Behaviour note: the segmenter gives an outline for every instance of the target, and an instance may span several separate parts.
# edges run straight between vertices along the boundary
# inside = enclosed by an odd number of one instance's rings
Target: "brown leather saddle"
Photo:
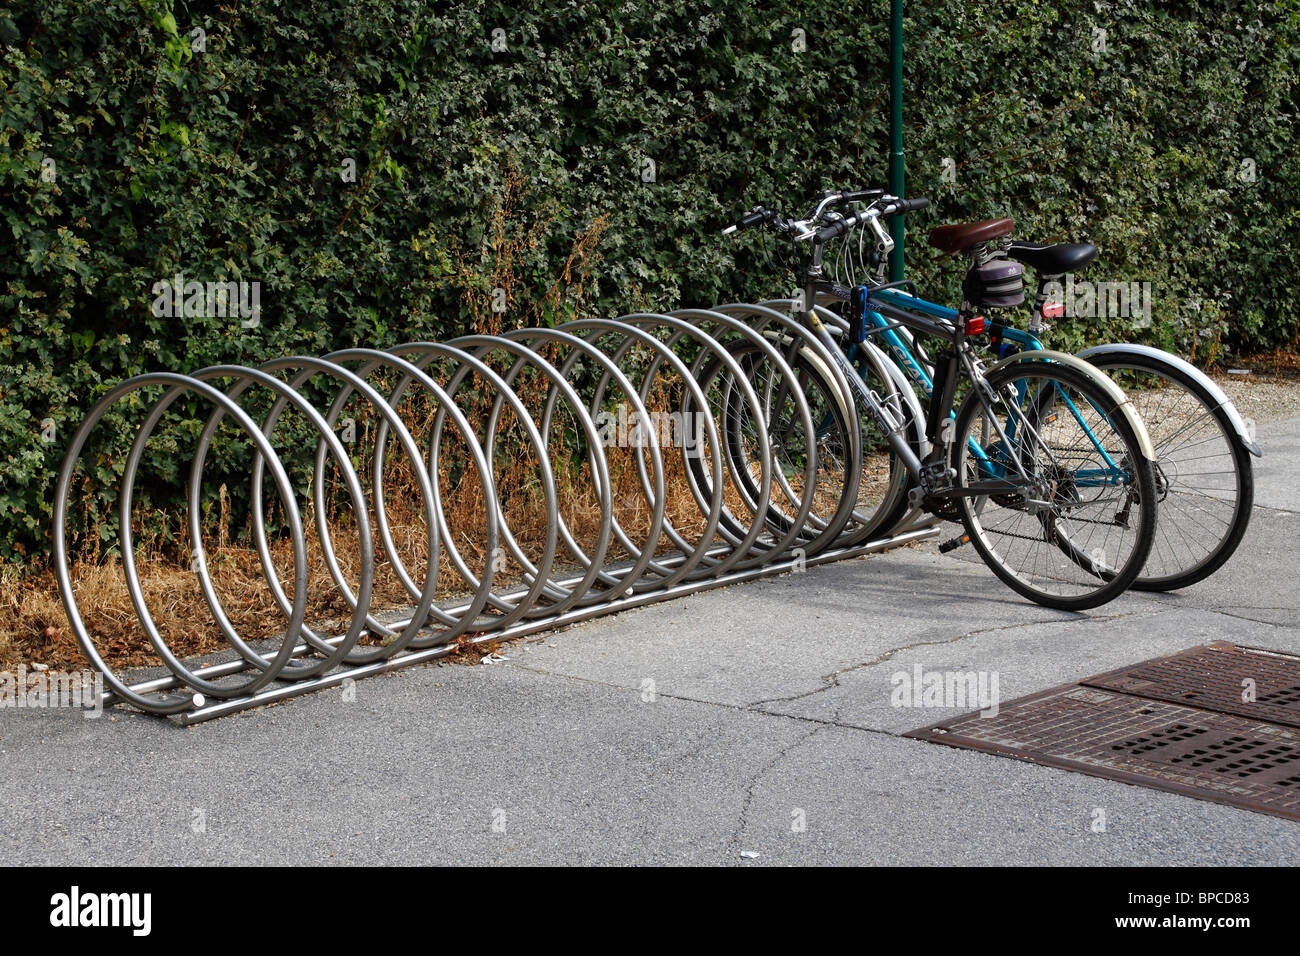
[[[949,225],[936,227],[929,232],[927,240],[930,245],[942,252],[954,255],[962,252],[977,244],[1008,236],[1014,229],[1014,220],[1009,217],[970,223]]]

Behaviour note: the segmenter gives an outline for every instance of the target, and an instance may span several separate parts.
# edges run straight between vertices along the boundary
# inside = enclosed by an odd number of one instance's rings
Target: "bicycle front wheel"
[[[953,432],[952,461],[959,490],[958,511],[971,543],[992,571],[1012,589],[1041,605],[1064,610],[1087,610],[1112,600],[1135,582],[1149,554],[1156,529],[1157,498],[1154,464],[1144,453],[1137,431],[1125,416],[1113,392],[1079,370],[1049,362],[1031,362],[996,369],[987,375],[993,398],[974,389],[961,406]]]
[[[851,521],[840,535],[852,534],[859,540],[888,533],[906,508],[906,469],[889,447],[879,429],[864,414],[859,415],[860,460],[855,469],[847,410],[854,407],[851,396],[845,396],[824,366],[805,349],[790,361],[794,379],[786,378],[756,349],[745,345],[732,351],[761,400],[764,421],[755,421],[745,406],[728,401],[724,426],[728,454],[742,466],[735,468],[739,483],[751,501],[757,493],[757,431],[766,430],[773,459],[774,491],[766,519],[773,532],[784,534],[793,520],[791,506],[803,498],[802,474],[809,456],[815,456],[817,487],[803,537],[809,541],[828,528],[845,527],[844,511],[851,506]],[[893,385],[864,363],[858,374],[886,400],[893,393]],[[814,432],[806,435],[797,411],[800,399],[809,406]]]

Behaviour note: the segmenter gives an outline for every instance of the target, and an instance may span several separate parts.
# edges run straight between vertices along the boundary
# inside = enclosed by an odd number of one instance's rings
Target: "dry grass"
[[[1245,355],[1231,364],[1251,368],[1255,375],[1285,380],[1300,378],[1300,353],[1294,349],[1287,348]]]
[[[228,646],[185,555],[160,543],[164,536],[139,534],[143,540],[135,558],[147,609],[168,647],[182,658],[215,652]],[[33,661],[68,670],[86,663],[70,631],[53,574],[47,570],[21,575],[12,567],[0,573],[0,667]],[[282,635],[286,621],[269,588],[247,530],[231,528],[229,500],[233,492],[222,487],[218,506],[204,520],[204,548],[220,604],[238,634],[247,641]],[[72,573],[81,615],[101,654],[113,668],[151,666],[160,662],[131,603],[120,559],[79,561]],[[547,516],[534,453],[513,440],[511,428],[505,427],[496,458],[495,486],[501,495],[506,521],[525,556],[538,562],[545,548]],[[441,448],[439,486],[455,546],[475,576],[486,570],[486,504],[476,471],[457,476],[450,471],[469,460],[461,438],[445,434]],[[412,464],[402,456],[389,455],[385,502],[399,559],[417,583],[423,581],[428,551],[427,527]],[[553,447],[560,511],[579,543],[590,552],[600,528],[600,503],[592,488],[590,463]],[[344,632],[353,613],[334,584],[310,511],[304,508],[309,573],[306,623],[321,632]],[[635,465],[642,449],[606,448],[611,473],[615,515],[634,543],[646,540],[652,515]],[[339,487],[330,489],[330,534],[344,578],[354,590],[359,579],[360,555],[356,524]],[[664,449],[667,514],[684,536],[693,537],[704,525],[688,487],[681,455]],[[393,570],[376,532],[372,536],[377,568],[370,610],[377,613],[409,607],[413,602]],[[271,550],[278,580],[292,601],[293,559],[288,540],[272,542]],[[437,593],[442,602],[469,595],[471,591],[446,560],[445,548]],[[521,582],[522,569],[508,557],[496,578],[500,590]],[[578,566],[561,544],[553,577]],[[354,464],[359,475],[367,475],[369,463],[363,454]],[[428,425],[432,414],[414,414],[409,421]],[[621,548],[612,547],[607,562],[627,556]],[[362,423],[359,446],[364,447],[369,423]],[[660,552],[672,549],[666,538],[661,537]],[[726,496],[738,508],[734,488]],[[334,474],[326,485],[339,485]]]

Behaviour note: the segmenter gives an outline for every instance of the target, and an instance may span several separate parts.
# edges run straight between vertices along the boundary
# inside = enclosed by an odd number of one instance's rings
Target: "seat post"
[[[1039,275],[1033,311],[1028,324],[1027,331],[1036,336],[1046,333],[1052,328],[1046,321],[1042,314],[1044,306],[1048,300],[1047,286],[1054,281],[1060,282],[1064,277],[1063,275]]]

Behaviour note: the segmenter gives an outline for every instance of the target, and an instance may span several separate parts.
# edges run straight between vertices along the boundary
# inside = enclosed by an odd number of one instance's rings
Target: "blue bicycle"
[[[798,295],[763,307],[793,309],[814,338],[785,337],[793,379],[764,364],[758,353],[740,356],[747,376],[765,402],[761,421],[738,410],[726,422],[730,456],[748,465],[737,470],[741,477],[753,473],[754,435],[762,429],[781,473],[807,472],[810,459],[829,492],[827,502],[856,500],[855,521],[887,531],[910,508],[958,518],[980,557],[1009,587],[1045,606],[1077,610],[1098,606],[1123,592],[1138,577],[1153,543],[1158,503],[1153,448],[1142,423],[1121,389],[1083,359],[1039,349],[1016,353],[988,365],[982,354],[985,319],[966,306],[955,310],[921,299],[898,283],[876,283],[857,289],[828,277],[823,266],[827,243],[863,231],[879,263],[893,246],[882,220],[929,205],[925,199],[903,200],[879,190],[826,193],[803,219],[788,219],[765,207],[755,207],[729,230],[763,226],[811,244]],[[879,315],[875,334],[905,329],[912,342],[921,333],[943,344],[931,361],[923,352],[914,365],[930,384],[929,407],[923,408],[905,374],[868,339],[867,314]],[[826,409],[813,435],[802,434],[789,413],[793,389],[800,389],[807,406]],[[825,305],[852,301],[857,294],[861,307],[842,320]],[[767,518],[777,531],[790,519],[773,506]],[[848,354],[849,345],[870,360],[865,363]]]
[[[1194,366],[1169,353],[1148,346],[1120,343],[1090,347],[1077,354],[1119,380],[1146,426],[1156,450],[1160,519],[1151,553],[1134,587],[1165,591],[1187,587],[1213,574],[1232,556],[1242,540],[1251,516],[1254,484],[1251,457],[1262,454],[1243,418],[1215,382]],[[1050,330],[1049,320],[1065,315],[1065,303],[1058,300],[1068,277],[1087,266],[1098,253],[1090,243],[1037,244],[1010,240],[1014,222],[1004,219],[934,228],[926,238],[935,249],[969,260],[964,289],[968,306],[1001,311],[1025,302],[1021,266],[1028,266],[1038,274],[1037,292],[1025,330],[993,317],[984,324],[993,356],[1000,358],[1025,350],[1044,350],[1043,336]],[[923,397],[931,396],[933,365],[920,342],[907,329],[889,321],[872,303],[916,309],[951,320],[958,312],[915,299],[902,290],[881,287],[880,266],[862,244],[843,244],[832,276],[852,286],[847,355],[861,371],[866,368],[864,343],[873,336]],[[860,286],[852,281],[854,274],[872,277]],[[943,516],[956,518],[949,508]]]

